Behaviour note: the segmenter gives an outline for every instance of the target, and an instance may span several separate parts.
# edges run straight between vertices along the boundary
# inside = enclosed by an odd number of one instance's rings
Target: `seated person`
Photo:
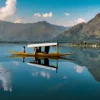
[[[37,47],[35,47],[34,50],[34,54],[38,53],[39,51]]]
[[[39,52],[45,54],[47,53],[44,51],[39,51],[39,50],[36,46],[34,49],[34,54],[39,53]]]
[[[26,53],[25,48],[25,46],[23,46],[22,52],[25,53]]]

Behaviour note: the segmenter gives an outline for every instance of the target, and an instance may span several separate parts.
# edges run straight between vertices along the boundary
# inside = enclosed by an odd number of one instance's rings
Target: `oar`
[[[75,60],[69,58],[61,57],[60,58],[60,59],[67,60],[73,62],[75,62]]]
[[[15,52],[12,50],[8,50],[8,52],[13,53]]]

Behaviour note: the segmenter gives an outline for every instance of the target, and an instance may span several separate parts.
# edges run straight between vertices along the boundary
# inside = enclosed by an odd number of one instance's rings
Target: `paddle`
[[[12,50],[8,50],[8,52],[13,53],[15,52]]]

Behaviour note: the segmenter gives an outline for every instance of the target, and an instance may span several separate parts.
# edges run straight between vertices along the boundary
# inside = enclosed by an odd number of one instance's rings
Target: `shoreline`
[[[76,42],[78,43],[72,42],[73,43],[69,42],[71,43],[63,42],[58,42],[60,46],[67,47],[72,47],[85,48],[100,48],[100,41],[99,43],[97,42],[92,43],[94,42],[80,42],[82,43],[78,42],[80,43]],[[50,42],[51,43],[56,41],[35,41],[37,42],[33,41],[35,42],[31,41],[12,41],[14,42],[10,41],[0,41],[0,44],[27,44],[31,43],[29,44],[35,43],[33,44],[38,43],[46,43]]]

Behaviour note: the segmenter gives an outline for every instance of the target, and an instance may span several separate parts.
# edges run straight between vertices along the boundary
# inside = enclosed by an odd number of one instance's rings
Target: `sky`
[[[100,0],[0,0],[0,20],[13,22],[14,23],[32,23],[40,21],[44,21],[44,20],[52,24],[60,25],[65,26],[72,26],[78,24],[78,23],[87,22],[94,17],[95,17],[96,14],[100,13]]]

